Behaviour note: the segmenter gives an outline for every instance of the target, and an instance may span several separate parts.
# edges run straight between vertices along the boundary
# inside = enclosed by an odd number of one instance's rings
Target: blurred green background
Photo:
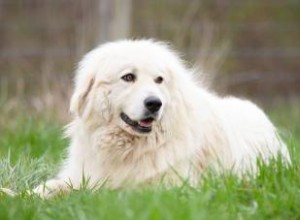
[[[253,99],[265,105],[283,100],[298,101],[300,92],[300,0],[270,0],[266,1],[254,0],[186,0],[85,0],[0,0],[0,96],[1,112],[8,113],[26,111],[52,115],[65,122],[68,118],[68,102],[72,89],[72,79],[75,67],[82,55],[100,43],[125,37],[138,38],[154,38],[171,42],[177,50],[181,51],[188,63],[195,66],[206,73],[205,78],[219,94],[241,96]]]

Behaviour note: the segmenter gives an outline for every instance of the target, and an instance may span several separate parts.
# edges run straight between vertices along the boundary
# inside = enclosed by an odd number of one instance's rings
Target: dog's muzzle
[[[158,98],[154,96],[148,96],[144,101],[144,117],[139,120],[132,120],[128,115],[123,112],[120,115],[121,119],[134,130],[140,133],[148,133],[152,131],[152,129],[153,121],[156,120],[159,114],[159,110],[160,110],[162,105],[162,101]]]

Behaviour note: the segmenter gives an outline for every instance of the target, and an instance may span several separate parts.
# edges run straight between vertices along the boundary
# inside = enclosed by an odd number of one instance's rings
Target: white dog
[[[84,181],[89,188],[96,188],[103,185],[113,189],[128,186],[134,186],[142,184],[163,184],[169,186],[180,184],[184,180],[195,186],[199,181],[201,173],[210,167],[219,172],[232,172],[240,176],[248,172],[255,173],[257,169],[256,163],[258,158],[266,162],[271,158],[276,158],[280,154],[288,164],[290,160],[288,150],[277,134],[276,129],[261,109],[251,102],[231,97],[221,98],[203,88],[197,81],[191,70],[187,68],[177,54],[164,43],[150,40],[125,40],[105,44],[89,52],[80,63],[75,80],[75,89],[71,102],[71,111],[74,115],[74,119],[68,127],[67,132],[71,142],[68,151],[68,156],[57,177],[37,187],[34,191],[43,197],[48,198],[58,193],[80,188]]]

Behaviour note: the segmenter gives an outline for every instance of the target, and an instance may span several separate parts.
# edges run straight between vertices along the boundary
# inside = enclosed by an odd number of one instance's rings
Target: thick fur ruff
[[[164,43],[151,40],[123,40],[102,45],[88,53],[80,63],[76,75],[74,93],[71,100],[71,111],[74,115],[74,119],[67,128],[67,135],[70,139],[70,145],[68,149],[68,155],[59,173],[56,177],[37,187],[34,191],[43,197],[48,198],[60,192],[65,192],[73,188],[78,189],[84,184],[93,190],[103,185],[112,189],[145,184],[162,184],[168,186],[178,185],[185,181],[193,185],[197,185],[203,172],[210,168],[219,173],[230,171],[240,176],[249,173],[255,174],[257,170],[257,159],[267,162],[272,158],[277,158],[279,153],[288,164],[290,160],[288,150],[277,134],[276,129],[261,109],[251,102],[232,97],[221,98],[207,90],[197,80],[192,70],[187,68],[177,54]],[[151,125],[151,132],[145,133],[134,130],[132,126],[125,123],[119,116],[123,111],[134,123],[141,123],[145,113],[144,99],[151,95],[158,98],[162,104]],[[133,74],[136,78],[127,78],[128,74]]]

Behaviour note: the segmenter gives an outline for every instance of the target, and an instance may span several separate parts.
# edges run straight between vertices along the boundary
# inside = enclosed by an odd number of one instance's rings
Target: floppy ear
[[[84,112],[87,103],[87,99],[93,87],[95,80],[94,76],[92,75],[91,75],[85,79],[76,79],[75,91],[73,95],[72,96],[70,106],[70,112],[78,116],[82,116]]]

